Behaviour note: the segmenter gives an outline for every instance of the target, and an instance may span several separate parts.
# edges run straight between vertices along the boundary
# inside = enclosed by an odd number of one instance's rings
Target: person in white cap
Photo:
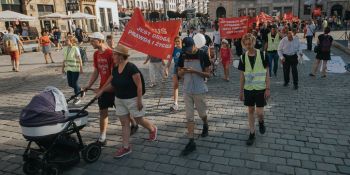
[[[84,91],[90,88],[95,82],[100,75],[100,80],[99,89],[103,88],[106,83],[111,75],[112,70],[114,66],[113,57],[113,51],[105,43],[105,37],[102,33],[98,32],[94,32],[93,34],[89,36],[91,44],[96,51],[93,56],[93,63],[94,69],[87,85],[84,89]],[[100,111],[100,134],[99,139],[96,141],[103,146],[106,145],[106,134],[108,123],[108,108],[114,106],[114,91],[105,91],[98,99],[98,103]]]

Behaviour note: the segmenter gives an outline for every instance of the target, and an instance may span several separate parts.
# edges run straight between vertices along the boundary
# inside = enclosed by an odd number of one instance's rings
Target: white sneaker
[[[151,88],[155,87],[157,85],[152,83],[148,86]]]
[[[175,104],[174,102],[173,106],[170,107],[170,110],[173,111],[177,111],[178,109],[178,104]]]
[[[79,98],[75,98],[73,102],[73,104],[77,105],[80,104],[81,100]]]

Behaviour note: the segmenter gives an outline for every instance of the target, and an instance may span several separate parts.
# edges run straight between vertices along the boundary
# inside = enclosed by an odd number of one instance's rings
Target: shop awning
[[[74,13],[70,15],[69,15],[67,19],[96,19],[96,16],[85,13],[77,12],[75,13]]]
[[[40,16],[39,19],[44,20],[53,20],[66,19],[70,17],[64,14],[58,13],[51,13],[51,14]]]
[[[35,17],[29,16],[19,13],[7,10],[5,11],[0,12],[0,21],[32,21],[36,19]]]

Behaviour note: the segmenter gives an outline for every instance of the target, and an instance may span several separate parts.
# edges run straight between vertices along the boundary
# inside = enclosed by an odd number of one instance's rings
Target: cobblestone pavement
[[[271,89],[272,97],[265,109],[267,131],[265,135],[257,135],[256,143],[249,148],[244,144],[248,136],[246,107],[238,100],[239,86],[238,70],[231,68],[231,79],[229,83],[222,81],[220,76],[208,81],[209,92],[207,97],[209,110],[209,137],[196,139],[197,145],[197,151],[187,157],[180,157],[179,154],[187,142],[185,124],[185,116],[183,98],[180,92],[180,111],[176,113],[170,113],[169,108],[172,102],[170,77],[165,84],[164,95],[157,109],[157,104],[161,91],[161,85],[152,89],[148,88],[144,100],[147,106],[147,117],[158,126],[159,134],[157,143],[145,141],[149,133],[142,127],[131,139],[133,153],[122,159],[113,159],[113,154],[121,142],[121,125],[110,109],[110,123],[107,134],[108,146],[103,149],[101,157],[96,163],[88,164],[83,161],[78,165],[68,170],[64,174],[80,175],[95,174],[148,174],[152,175],[159,174],[243,174],[265,175],[270,174],[312,174],[317,175],[350,174],[350,99],[350,87],[349,74],[330,74],[326,79],[308,77],[312,61],[307,61],[299,66],[300,82],[300,90],[294,91],[292,87],[282,88],[282,69],[279,67],[278,78],[272,78]],[[19,113],[36,93],[48,85],[57,86],[67,96],[73,93],[60,73],[60,63],[52,65],[38,67],[8,78],[0,77],[0,174],[22,174],[22,157],[27,141],[23,138],[18,122]],[[87,143],[94,142],[98,134],[98,108],[96,103],[89,108],[89,125],[82,130],[83,140]],[[133,54],[131,61],[137,64],[141,69],[144,75],[148,77],[148,67],[142,64],[145,55],[139,54]],[[85,67],[85,71],[80,80],[80,84],[84,85],[88,80],[91,70],[91,62]],[[342,57],[346,62],[350,62],[349,57],[338,50],[332,52]],[[196,134],[200,134],[202,125],[197,116]],[[94,94],[89,93],[82,104],[86,103],[92,98]],[[304,51],[313,62],[314,53]],[[93,52],[89,51],[90,57]]]

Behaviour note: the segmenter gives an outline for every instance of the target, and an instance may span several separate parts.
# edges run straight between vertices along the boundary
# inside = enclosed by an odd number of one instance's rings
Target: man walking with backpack
[[[4,35],[3,40],[4,48],[6,53],[10,55],[13,69],[12,70],[16,72],[19,72],[19,61],[21,52],[21,48],[23,48],[23,45],[17,34],[14,34],[14,29],[11,27],[9,27],[8,30],[8,34]]]
[[[326,76],[327,63],[330,59],[331,61],[330,51],[332,44],[333,40],[332,36],[329,35],[330,31],[330,28],[328,27],[327,26],[324,30],[324,34],[319,35],[317,43],[319,48],[316,55],[316,59],[312,68],[312,72],[309,75],[314,78],[319,67],[321,61],[323,61],[321,76],[323,78],[327,77]]]

